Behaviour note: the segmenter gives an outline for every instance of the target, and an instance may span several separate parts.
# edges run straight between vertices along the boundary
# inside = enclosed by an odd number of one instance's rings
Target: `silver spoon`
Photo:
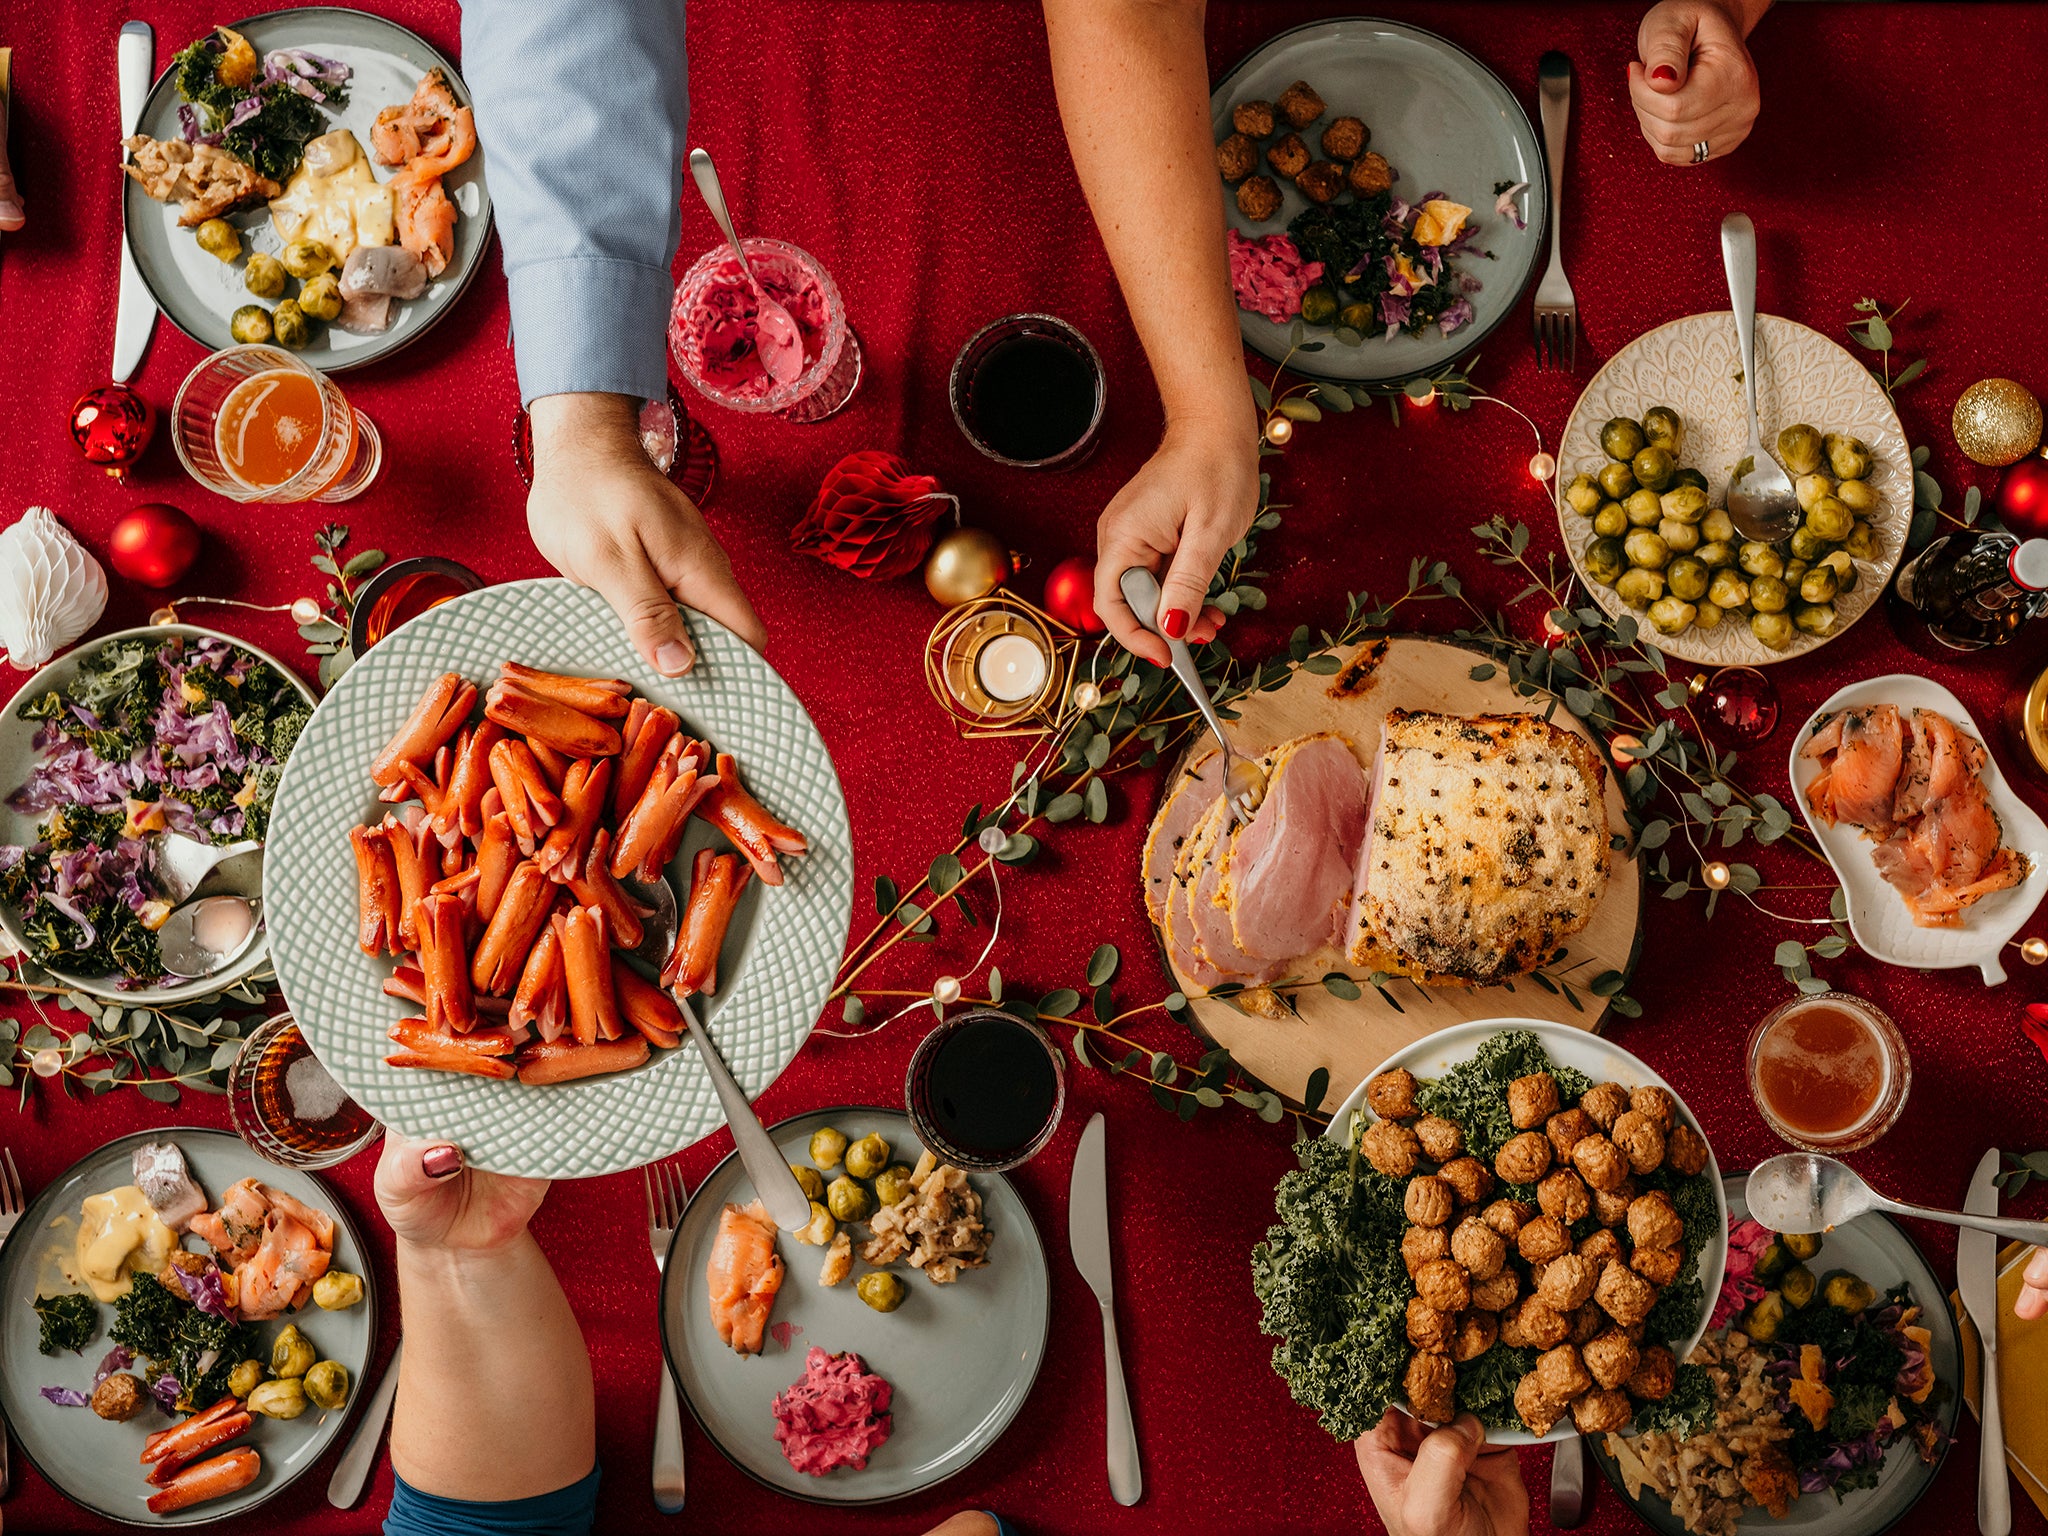
[[[253,900],[236,894],[219,894],[183,904],[171,912],[157,931],[161,962],[166,973],[187,979],[199,979],[216,973],[240,958],[256,940],[262,926]],[[231,909],[238,908],[247,915],[248,927],[239,940],[218,948],[202,940],[202,928],[234,919]]]
[[[2039,1245],[2048,1243],[2048,1221],[2032,1221],[1929,1208],[1895,1201],[1877,1193],[1858,1175],[1839,1160],[1813,1153],[1789,1153],[1766,1160],[1749,1174],[1743,1196],[1751,1217],[1773,1232],[1800,1234],[1822,1233],[1872,1211],[1913,1217],[1948,1225],[1986,1231],[2006,1239]]]
[[[678,927],[678,909],[674,893],[666,879],[649,884],[630,878],[620,882],[626,893],[642,906],[653,909],[643,919],[643,939],[630,953],[659,969],[666,964]]]
[[[227,844],[207,843],[176,832],[165,832],[158,838],[153,851],[150,874],[165,898],[175,904],[184,902],[218,865],[234,857],[259,850],[262,845],[259,840],[249,839]]]
[[[1773,542],[1789,537],[1802,516],[1791,479],[1762,446],[1757,404],[1755,345],[1756,249],[1754,224],[1746,214],[1732,213],[1721,222],[1721,243],[1738,341],[1749,424],[1748,446],[1730,481],[1726,501],[1728,514],[1745,538]]]
[[[1140,623],[1167,643],[1173,669],[1217,739],[1224,758],[1224,786],[1226,802],[1233,824],[1248,821],[1264,796],[1268,777],[1258,761],[1236,754],[1185,642],[1165,634],[1156,619],[1162,592],[1153,573],[1142,566],[1125,570],[1119,579],[1121,591]]]
[[[778,383],[789,383],[801,376],[804,365],[802,340],[799,328],[787,309],[769,297],[754,273],[733,225],[711,157],[703,148],[692,148],[689,157],[689,168],[705,204],[733,250],[759,301],[756,317],[757,348],[767,373]]]

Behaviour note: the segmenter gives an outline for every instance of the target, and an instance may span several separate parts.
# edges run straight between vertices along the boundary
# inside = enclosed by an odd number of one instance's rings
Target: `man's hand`
[[[417,1249],[484,1254],[502,1249],[522,1235],[549,1188],[549,1181],[501,1175],[465,1168],[459,1150],[450,1144],[415,1140],[387,1130],[375,1178],[375,1199],[397,1238]]]
[[[2015,1302],[2015,1313],[2020,1319],[2031,1321],[2048,1314],[2048,1248],[2037,1248],[2032,1254],[2023,1273],[2021,1290]]]
[[[1116,639],[1137,654],[1163,667],[1171,661],[1166,643],[1139,624],[1118,586],[1123,571],[1137,565],[1161,573],[1160,624],[1169,633],[1197,644],[1213,639],[1225,616],[1218,608],[1203,606],[1209,584],[1227,552],[1248,530],[1258,503],[1258,475],[1255,425],[1247,411],[1246,419],[1207,427],[1170,425],[1160,448],[1109,504],[1099,519],[1094,607]]]
[[[765,643],[765,631],[697,508],[647,458],[638,436],[638,403],[622,395],[566,394],[538,398],[531,403],[535,472],[528,502],[529,529],[537,549],[566,577],[603,595],[624,623],[643,659],[667,677],[683,674],[695,663],[695,649],[675,605],[678,599],[722,623],[758,650]]]
[[[1484,1451],[1484,1428],[1472,1414],[1460,1414],[1451,1425],[1429,1432],[1410,1416],[1390,1407],[1378,1426],[1356,1442],[1357,1459],[1369,1492],[1389,1536],[1525,1536],[1529,1529],[1529,1500],[1513,1450]]]
[[[1769,0],[1662,0],[1643,16],[1638,35],[1638,59],[1629,65],[1629,92],[1644,135],[1662,161],[1676,165],[1694,164],[1694,146],[1704,140],[1710,147],[1709,159],[1719,159],[1737,148],[1748,135],[1760,108],[1758,77],[1745,42]]]

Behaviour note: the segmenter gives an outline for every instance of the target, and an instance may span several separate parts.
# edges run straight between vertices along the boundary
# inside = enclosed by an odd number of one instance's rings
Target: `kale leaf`
[[[99,1326],[99,1306],[91,1294],[76,1292],[49,1296],[37,1296],[31,1304],[40,1321],[39,1352],[53,1356],[64,1350],[79,1352],[91,1341]]]
[[[1420,1087],[1416,1099],[1424,1110],[1453,1121],[1462,1127],[1468,1152],[1490,1166],[1501,1147],[1516,1133],[1507,1105],[1507,1085],[1517,1078],[1547,1071],[1556,1080],[1562,1105],[1574,1105],[1593,1084],[1583,1073],[1551,1062],[1534,1032],[1513,1029],[1491,1037],[1479,1047],[1473,1058]]]
[[[150,1378],[166,1372],[176,1377],[181,1387],[180,1408],[203,1407],[225,1393],[227,1378],[239,1362],[256,1354],[259,1333],[252,1323],[230,1322],[201,1310],[167,1288],[152,1274],[135,1275],[130,1292],[116,1302],[116,1319],[108,1334],[115,1343],[125,1345],[150,1364]]]
[[[1522,1377],[1535,1368],[1537,1350],[1498,1344],[1458,1369],[1454,1404],[1460,1412],[1472,1412],[1485,1424],[1495,1427],[1517,1427],[1520,1422],[1513,1400],[1515,1389]]]
[[[1703,1366],[1683,1363],[1677,1367],[1674,1388],[1663,1400],[1638,1405],[1630,1435],[1663,1432],[1683,1440],[1710,1426],[1716,1414],[1716,1393],[1711,1376]]]

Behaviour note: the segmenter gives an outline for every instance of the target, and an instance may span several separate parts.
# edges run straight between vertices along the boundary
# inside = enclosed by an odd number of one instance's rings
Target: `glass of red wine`
[[[1015,314],[994,321],[970,338],[954,361],[949,387],[952,410],[962,432],[981,453],[1013,468],[1070,469],[1090,456],[1099,438],[1106,401],[1106,379],[1100,356],[1082,333],[1067,322],[1049,314]]]
[[[969,1171],[996,1172],[1017,1167],[1043,1149],[1056,1129],[1064,1103],[1064,1075],[1061,1054],[1043,1030],[999,1009],[975,1008],[952,1015],[927,1035],[913,1055],[906,1078],[906,1108],[921,1143],[943,1161]]]

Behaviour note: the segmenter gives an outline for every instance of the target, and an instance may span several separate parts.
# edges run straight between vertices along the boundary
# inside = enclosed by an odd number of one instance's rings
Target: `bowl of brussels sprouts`
[[[1639,338],[1608,364],[1582,394],[1561,442],[1557,490],[1560,524],[1575,567],[1595,603],[1610,615],[1633,614],[1650,640],[1673,657],[1711,664],[1766,664],[1813,649],[1847,630],[1880,596],[1898,560],[1911,515],[1911,462],[1897,419],[1880,386],[1844,349],[1805,327],[1771,316],[1759,316],[1759,407],[1767,441],[1794,482],[1803,518],[1789,537],[1774,544],[1742,539],[1723,506],[1728,479],[1748,445],[1731,322],[1725,313],[1689,317]]]

